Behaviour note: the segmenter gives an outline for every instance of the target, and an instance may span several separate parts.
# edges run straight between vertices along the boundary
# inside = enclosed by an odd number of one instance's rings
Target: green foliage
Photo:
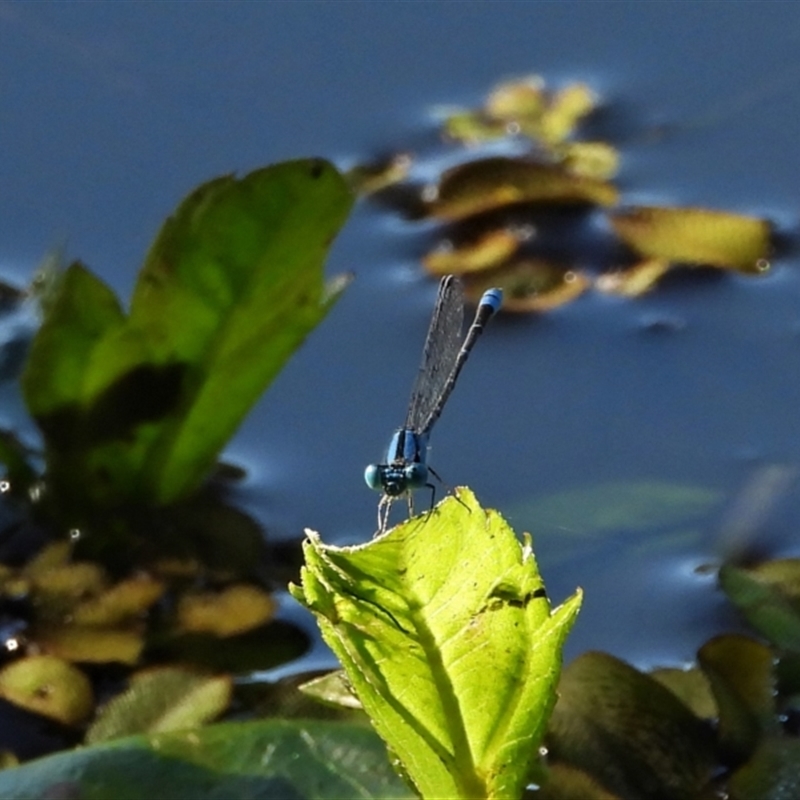
[[[160,506],[190,495],[207,475],[219,453],[249,409],[311,329],[323,318],[345,281],[324,287],[323,261],[329,245],[348,214],[352,200],[347,184],[331,164],[318,159],[277,164],[237,179],[229,175],[204,184],[187,197],[159,233],[136,284],[128,315],[109,288],[80,264],[70,266],[56,287],[31,350],[22,380],[25,401],[45,436],[48,488],[62,508],[111,508],[131,503]]]
[[[230,676],[207,676],[181,667],[164,667],[144,671],[132,676],[128,690],[110,701],[101,710],[98,717],[86,734],[86,743],[93,744],[137,733],[159,733],[196,727],[216,717],[226,709],[230,701],[232,687]]]
[[[363,726],[312,722],[261,721],[212,725],[198,730],[132,737],[59,754],[0,772],[0,796],[7,800],[27,800],[34,797],[79,797],[83,800],[186,800],[229,800],[233,798],[258,798],[262,800],[340,800],[344,798],[409,798],[413,796],[391,769],[383,743],[373,732]]]
[[[424,798],[519,797],[554,701],[563,643],[579,610],[580,592],[552,611],[527,538],[523,546],[498,514],[482,510],[470,491],[461,489],[429,514],[419,516],[363,546],[344,548],[324,545],[315,534],[306,543],[301,587],[292,587],[293,595],[315,612],[324,638],[340,659],[358,699]]]

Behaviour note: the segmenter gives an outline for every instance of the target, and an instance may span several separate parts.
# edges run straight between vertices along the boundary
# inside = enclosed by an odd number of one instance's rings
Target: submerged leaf
[[[161,598],[166,588],[164,583],[145,575],[141,575],[120,582],[98,596],[81,603],[72,610],[71,621],[78,625],[102,626],[119,624],[139,617]]]
[[[128,689],[108,702],[100,711],[98,717],[86,734],[86,743],[92,744],[138,733],[160,733],[196,727],[220,715],[227,707],[231,699],[232,683],[230,676],[208,676],[180,667],[164,667],[151,669],[132,675]]]
[[[313,532],[305,545],[306,565],[302,571],[302,587],[292,587],[293,595],[315,612],[324,637],[339,658],[358,697],[378,731],[398,757],[424,797],[518,797],[525,782],[528,764],[542,735],[553,701],[562,645],[579,609],[580,593],[552,611],[527,540],[523,547],[497,513],[483,511],[469,491],[461,489],[430,513],[417,517],[363,546],[344,548],[324,545]]]
[[[542,202],[570,204],[594,204],[606,206],[614,205],[618,199],[618,191],[612,184],[572,174],[558,166],[505,157],[491,157],[457,166],[443,173],[438,185],[435,198],[428,203],[428,213],[435,218],[446,220],[456,220],[511,204]]]
[[[94,702],[90,683],[84,673],[64,660],[48,655],[29,656],[11,663],[0,671],[0,696],[18,706],[68,725],[74,725],[84,720],[91,713]]]
[[[769,222],[760,218],[700,208],[669,208],[641,206],[610,214],[609,219],[614,230],[632,249],[649,258],[735,269],[746,273],[759,273],[767,270],[771,247]]]

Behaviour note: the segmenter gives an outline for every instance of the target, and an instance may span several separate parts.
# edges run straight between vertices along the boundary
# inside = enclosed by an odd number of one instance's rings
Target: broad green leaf
[[[98,717],[86,733],[86,743],[91,744],[138,733],[161,733],[195,727],[209,721],[223,712],[230,702],[232,689],[231,677],[205,675],[180,667],[163,667],[143,671],[132,676],[127,690],[114,698],[100,709]]]
[[[428,213],[438,219],[453,221],[515,203],[547,203],[614,205],[618,199],[617,189],[609,183],[571,174],[558,166],[504,157],[492,157],[466,163],[446,171],[441,177],[435,199],[428,204]]]
[[[35,797],[79,797],[84,800],[231,800],[235,798],[257,798],[261,800],[338,800],[354,798],[384,800],[415,797],[394,773],[382,742],[375,733],[363,726],[316,721],[303,723],[271,721],[217,724],[190,731],[136,736],[61,753],[0,772],[0,796],[6,800],[28,800]]]
[[[626,798],[658,798],[668,800],[702,796],[700,791],[710,781],[715,765],[712,736],[709,728],[661,684],[608,654],[591,652],[579,657],[564,670],[559,687],[559,696],[547,736],[550,758],[583,770],[612,792]]]
[[[69,663],[51,655],[38,655],[27,657],[9,664],[0,671],[0,697],[23,708],[69,725],[77,724],[87,718],[92,710],[94,701],[90,682],[84,673]]]
[[[749,757],[764,734],[777,734],[779,726],[776,714],[775,698],[776,692],[775,655],[766,645],[744,636],[732,634],[718,636],[705,643],[698,652],[698,663],[707,677],[719,710],[718,733],[720,745],[727,759],[738,763]]]
[[[63,517],[65,508],[80,524],[89,506],[104,508],[131,503],[167,504],[192,492],[209,472],[220,450],[288,357],[326,313],[345,281],[325,286],[322,260],[353,204],[347,184],[332,165],[319,159],[273,165],[237,179],[229,175],[204,184],[189,196],[166,223],[152,247],[133,294],[130,313],[127,317],[110,289],[79,264],[72,265],[58,282],[41,328],[36,335],[22,380],[26,403],[45,435],[48,486]]]
[[[736,269],[743,272],[758,273],[767,269],[771,248],[770,223],[764,219],[727,212],[692,207],[675,208],[642,206],[611,214],[609,220],[616,233],[633,249],[644,256],[650,258]]]
[[[145,333],[158,365],[187,364],[187,372],[181,388],[180,411],[162,428],[144,466],[152,498],[160,503],[170,502],[197,485],[252,405],[292,353],[326,313],[341,287],[326,290],[322,264],[331,242],[348,215],[353,199],[345,181],[332,165],[319,159],[281,163],[252,173],[240,179],[229,176],[209,182],[192,193],[165,224],[149,254],[132,296],[130,323]]]
[[[305,544],[306,565],[302,571],[302,587],[292,587],[293,595],[316,614],[323,636],[341,661],[353,689],[378,730],[425,798],[520,797],[531,759],[542,736],[555,696],[563,642],[576,616],[581,600],[580,592],[552,611],[527,538],[523,545],[496,512],[484,512],[469,490],[460,489],[429,513],[413,519],[363,546],[344,548],[325,545],[313,532]]]

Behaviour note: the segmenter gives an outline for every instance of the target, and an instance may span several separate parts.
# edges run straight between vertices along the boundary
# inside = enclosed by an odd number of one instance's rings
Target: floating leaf
[[[208,676],[179,667],[161,667],[140,672],[131,676],[128,689],[110,701],[100,709],[98,717],[86,734],[86,743],[92,744],[138,733],[160,733],[197,727],[220,715],[230,705],[232,682],[230,676]]]
[[[559,687],[559,696],[548,733],[550,756],[584,771],[597,780],[607,789],[623,797],[655,797],[664,798],[699,797],[712,775],[715,763],[710,730],[668,690],[651,678],[607,654],[592,652],[580,656],[565,669]]]
[[[495,87],[489,95],[485,105],[485,113],[491,118],[508,122],[518,121],[522,119],[534,120],[540,118],[547,106],[548,99],[544,87],[544,80],[539,76],[533,75],[521,79],[505,82]]]
[[[402,181],[407,177],[413,162],[412,158],[409,154],[404,153],[394,155],[387,159],[368,164],[359,164],[347,171],[345,177],[354,191],[361,195],[373,194]]]
[[[68,751],[0,772],[0,796],[7,800],[56,797],[52,789],[58,787],[58,797],[77,797],[95,800],[114,798],[141,800],[163,799],[224,800],[231,798],[258,798],[262,800],[341,800],[347,798],[410,800],[415,796],[395,773],[379,736],[364,726],[316,721],[310,722],[265,721],[217,724],[195,730],[134,737]]]
[[[694,667],[689,669],[669,668],[661,668],[650,671],[650,676],[668,689],[680,700],[700,719],[715,720],[719,713],[707,676],[699,669]]]
[[[178,608],[178,624],[186,632],[211,633],[217,636],[226,637],[240,634],[262,625],[269,621],[274,614],[276,607],[275,599],[263,590],[253,585],[233,585],[220,592],[212,592],[188,594],[181,597]]]
[[[599,180],[609,180],[615,177],[619,170],[620,155],[618,150],[611,145],[604,142],[569,142],[560,146],[557,150],[560,162],[568,171],[574,174]]]
[[[520,235],[512,229],[504,228],[487,232],[475,241],[458,247],[446,246],[437,248],[422,258],[423,265],[428,272],[435,276],[450,274],[463,274],[469,272],[483,271],[499,265],[515,253],[520,245]]]
[[[571,174],[558,166],[505,157],[493,157],[466,163],[446,171],[441,177],[435,196],[428,204],[428,214],[439,219],[456,220],[511,204],[542,202],[569,204],[594,204],[606,206],[614,205],[618,199],[617,189],[609,183]]]
[[[134,629],[129,630],[91,626],[63,625],[52,627],[37,625],[30,636],[42,650],[70,661],[90,663],[110,663],[115,662],[132,665],[138,663],[144,644],[142,631]]]
[[[775,659],[773,653],[764,645],[741,635],[722,635],[714,638],[704,644],[698,652],[698,663],[708,678],[719,712],[719,742],[727,757],[740,762],[750,756],[763,734],[777,734],[779,729],[774,699],[776,691]]]
[[[444,135],[448,139],[460,142],[467,146],[479,144],[508,136],[510,131],[508,123],[489,118],[483,113],[479,111],[464,111],[459,109],[447,112],[442,126]]]
[[[166,588],[164,583],[146,575],[141,575],[119,582],[102,594],[81,603],[72,610],[71,620],[75,625],[108,626],[126,622],[143,614],[160,599]]]
[[[771,251],[770,223],[761,218],[699,208],[667,208],[642,206],[610,214],[609,219],[614,230],[625,243],[637,252],[649,258],[735,269],[747,273],[760,273],[769,267],[768,259]]]
[[[579,592],[554,611],[550,608],[527,538],[524,546],[496,513],[482,510],[469,490],[461,489],[429,513],[413,519],[365,545],[347,548],[324,545],[312,531],[304,547],[306,564],[302,571],[302,587],[291,587],[293,595],[315,612],[324,637],[341,661],[354,690],[376,727],[425,797],[519,797],[526,779],[528,765],[542,734],[552,705],[562,645],[581,604]]]
[[[467,298],[472,302],[477,302],[483,291],[491,286],[498,286],[504,290],[503,310],[514,313],[522,313],[551,310],[574,300],[590,287],[591,281],[587,275],[544,260],[531,258],[518,260],[504,266],[501,271],[492,273],[490,277],[476,276],[467,281],[465,288]]]
[[[673,267],[669,260],[656,258],[650,258],[639,262],[629,268],[604,274],[598,277],[595,282],[596,289],[608,294],[615,294],[627,297],[637,297],[651,290],[662,276]]]
[[[0,670],[0,696],[18,706],[68,725],[75,725],[89,716],[93,707],[93,696],[89,680],[81,671],[64,660],[48,655],[35,655],[13,662]]]
[[[594,93],[586,84],[576,83],[567,86],[555,94],[542,115],[539,125],[540,135],[545,142],[551,144],[556,144],[560,143],[570,136],[578,122],[596,107],[597,99]]]
[[[726,564],[720,569],[719,578],[721,588],[745,616],[751,625],[778,647],[800,652],[800,559],[784,559],[766,562],[749,568]]]

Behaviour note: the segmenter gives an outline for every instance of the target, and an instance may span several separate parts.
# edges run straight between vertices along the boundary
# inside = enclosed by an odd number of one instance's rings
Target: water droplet
[[[9,652],[14,652],[18,650],[20,646],[20,641],[15,637],[11,637],[5,640],[4,645],[5,649]]]
[[[69,537],[72,541],[76,541],[82,538],[83,535],[81,530],[77,528],[73,528],[69,530]]]
[[[771,269],[771,263],[766,259],[758,259],[756,262],[756,269],[760,272],[765,272]]]
[[[7,480],[0,480],[0,493],[5,493],[11,490],[11,483]]]
[[[439,187],[435,184],[429,184],[422,190],[421,197],[424,202],[431,203],[437,200],[439,195]]]

